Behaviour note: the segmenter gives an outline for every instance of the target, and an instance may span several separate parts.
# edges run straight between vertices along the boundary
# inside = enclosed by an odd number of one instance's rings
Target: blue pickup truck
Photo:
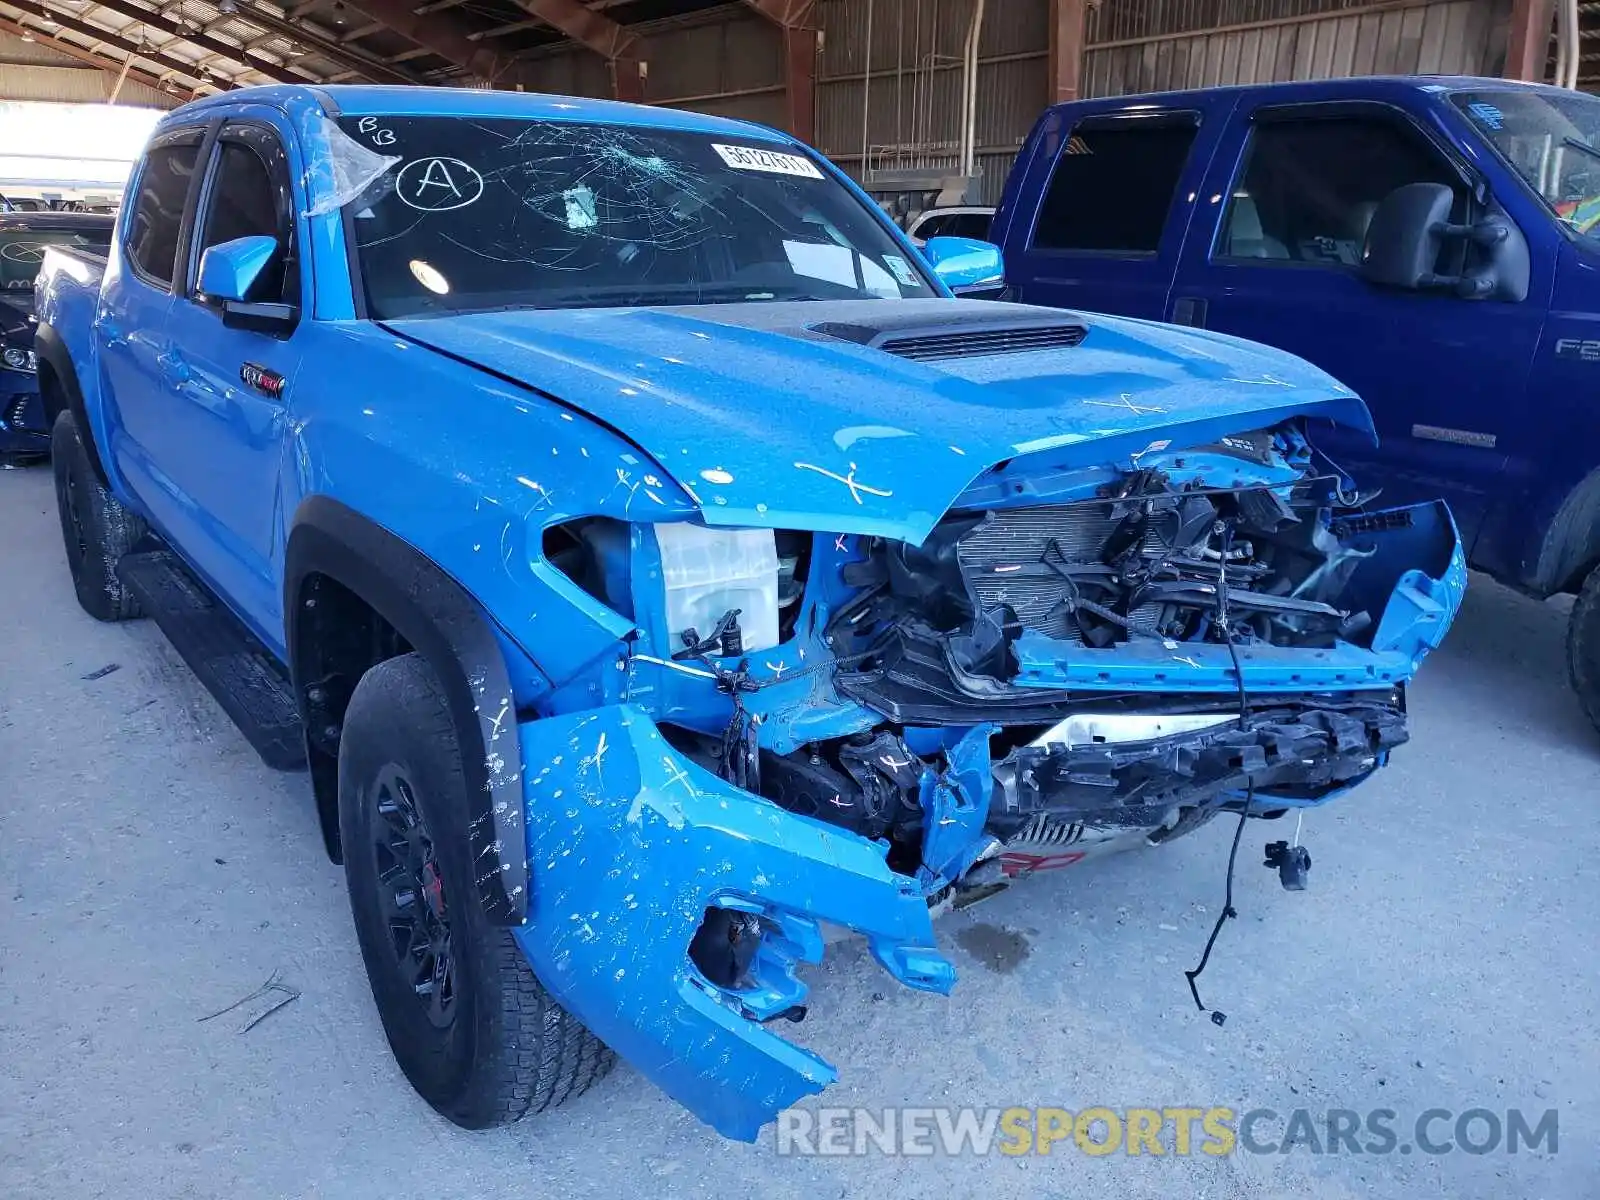
[[[208,97],[164,118],[136,169],[108,258],[52,250],[38,285],[38,352],[66,554],[81,606],[100,620],[153,617],[269,763],[307,767],[328,855],[342,866],[377,1011],[399,1063],[422,1096],[462,1126],[491,1126],[582,1092],[619,1054],[705,1121],[740,1139],[833,1078],[833,1067],[775,1032],[807,1011],[796,965],[822,957],[824,922],[856,931],[888,974],[911,988],[949,992],[955,970],[935,945],[931,914],[1107,849],[1171,841],[1221,813],[1267,819],[1326,802],[1372,774],[1407,737],[1406,685],[1458,610],[1466,565],[1443,503],[1377,510],[1307,433],[1312,423],[1372,432],[1357,395],[1292,355],[1211,332],[952,297],[940,268],[970,282],[999,266],[992,248],[934,238],[920,253],[834,165],[775,130],[686,112],[490,91],[277,87]]]
[[[1588,716],[1600,727],[1600,412],[1593,399],[1600,380],[1600,97],[1489,78],[1351,78],[1064,103],[1045,112],[1028,138],[1006,187],[991,236],[1004,247],[1008,296],[1030,303],[1114,313],[1222,331],[1280,347],[1319,365],[1360,394],[1371,408],[1380,440],[1328,425],[1315,430],[1317,446],[1394,504],[1444,496],[1456,517],[1472,566],[1535,597],[1576,593],[1568,637],[1569,676]]]

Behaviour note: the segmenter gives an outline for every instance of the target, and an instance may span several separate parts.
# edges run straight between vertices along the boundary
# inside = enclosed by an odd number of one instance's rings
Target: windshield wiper
[[[1561,140],[1563,145],[1580,151],[1595,159],[1600,161],[1600,150],[1579,139],[1568,136],[1564,136]]]

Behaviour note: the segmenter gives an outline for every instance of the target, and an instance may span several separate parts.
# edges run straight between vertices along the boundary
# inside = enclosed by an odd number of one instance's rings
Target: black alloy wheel
[[[377,818],[372,824],[374,864],[380,908],[384,912],[397,965],[435,1029],[447,1029],[455,1017],[457,980],[452,956],[450,923],[443,878],[413,785],[398,765],[390,764],[381,770],[372,793]]]

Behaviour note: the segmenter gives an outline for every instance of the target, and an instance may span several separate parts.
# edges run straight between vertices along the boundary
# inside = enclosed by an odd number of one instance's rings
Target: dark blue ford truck
[[[1344,428],[1318,427],[1316,444],[1392,503],[1446,497],[1475,568],[1536,597],[1576,593],[1568,640],[1571,679],[1588,716],[1600,726],[1600,189],[1600,97],[1488,78],[1354,78],[1066,103],[1046,111],[1020,153],[992,230],[1004,250],[1009,297],[1029,303],[1122,314],[1226,332],[1286,349],[1329,371],[1368,401],[1379,436],[1376,445]]]
[[[485,1126],[563,1101],[602,1074],[615,1051],[718,1130],[749,1139],[775,1112],[833,1079],[833,1067],[778,1034],[807,1011],[797,965],[821,958],[824,921],[859,932],[884,970],[909,987],[947,993],[955,972],[934,941],[931,913],[1111,848],[1169,842],[1222,813],[1265,820],[1330,801],[1380,768],[1407,737],[1406,685],[1458,610],[1465,560],[1443,503],[1375,510],[1307,433],[1311,421],[1371,435],[1362,401],[1322,371],[1283,352],[1205,331],[951,297],[942,270],[968,282],[998,268],[992,248],[933,238],[922,255],[836,167],[773,129],[670,110],[478,90],[270,87],[208,98],[166,116],[136,170],[109,258],[51,250],[39,286],[39,380],[50,411],[63,541],[80,604],[97,619],[152,616],[270,763],[307,766],[328,854],[344,865],[358,940],[389,1044],[419,1093],[457,1123]]]

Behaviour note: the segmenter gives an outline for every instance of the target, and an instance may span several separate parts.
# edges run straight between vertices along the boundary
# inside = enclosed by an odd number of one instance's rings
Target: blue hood
[[[388,322],[392,331],[545,393],[616,430],[647,452],[700,506],[707,524],[789,527],[888,537],[919,543],[979,474],[1017,456],[1049,451],[1053,466],[1121,463],[1157,441],[1189,446],[1305,414],[1372,431],[1361,401],[1326,373],[1289,354],[1231,337],[1160,324],[981,301],[930,299],[704,305],[683,308],[508,311]],[[1085,330],[1079,344],[1034,350],[1040,330],[1074,325]],[[908,358],[876,345],[904,338],[916,339],[935,358]]]

